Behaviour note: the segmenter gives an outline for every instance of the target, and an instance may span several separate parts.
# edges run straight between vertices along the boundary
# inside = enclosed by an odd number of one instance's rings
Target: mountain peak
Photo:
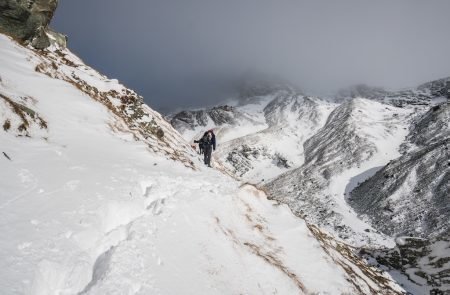
[[[244,102],[256,97],[266,96],[281,91],[285,91],[289,93],[302,93],[299,89],[287,81],[278,77],[263,74],[247,73],[243,77],[238,83],[237,87],[240,100]]]
[[[384,89],[380,87],[376,87],[370,86],[366,84],[358,84],[339,90],[337,96],[338,99],[362,97],[372,99],[382,98],[389,94],[389,92]]]

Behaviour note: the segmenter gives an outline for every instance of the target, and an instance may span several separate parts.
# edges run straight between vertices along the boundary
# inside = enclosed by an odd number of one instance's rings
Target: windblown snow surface
[[[0,34],[0,117],[3,127],[0,131],[0,188],[0,225],[2,237],[0,241],[0,289],[2,294],[325,294],[400,294],[402,289],[386,274],[369,267],[353,254],[352,250],[291,213],[289,207],[267,200],[265,193],[252,186],[244,185],[218,171],[205,168],[174,129],[146,105],[132,110],[118,107],[126,113],[119,113],[114,105],[120,106],[113,92],[130,93],[115,80],[110,80],[86,66],[68,51],[54,49],[44,56],[19,45]],[[138,133],[144,126],[149,133]],[[120,100],[128,102],[128,96],[122,96]],[[78,84],[70,82],[76,75]],[[42,64],[50,65],[50,69],[43,69]]]

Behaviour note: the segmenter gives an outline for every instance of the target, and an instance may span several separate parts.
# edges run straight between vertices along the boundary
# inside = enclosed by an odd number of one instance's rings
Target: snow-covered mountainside
[[[408,139],[408,143],[412,146],[400,157],[392,161],[382,169],[351,192],[350,203],[355,209],[359,213],[370,218],[375,227],[391,235],[411,235],[425,238],[443,236],[450,236],[450,150],[450,103],[445,103],[432,108],[412,125]]]
[[[406,234],[418,238],[433,238],[427,244],[444,246],[438,257],[428,255],[431,251],[421,251],[422,259],[430,259],[429,268],[399,263],[395,270],[391,264],[383,266],[397,279],[406,285],[413,294],[427,293],[434,288],[440,291],[450,290],[449,274],[444,270],[449,268],[450,246],[448,242],[449,199],[448,141],[450,129],[448,125],[448,100],[450,96],[450,77],[423,84],[416,88],[397,91],[390,91],[361,85],[342,90],[333,101],[307,96],[292,88],[269,87],[252,98],[252,91],[248,91],[250,98],[242,101],[243,94],[234,99],[235,110],[258,119],[253,131],[248,120],[244,126],[231,121],[219,124],[196,125],[196,137],[212,127],[218,135],[218,146],[215,156],[216,165],[223,168],[236,178],[262,186],[270,198],[287,205],[298,216],[338,237],[350,245],[362,247],[369,253],[374,253],[371,259],[375,262],[384,253],[393,253],[399,246],[395,238]],[[417,277],[431,277],[438,273],[440,280],[411,280],[410,272],[426,274]],[[174,125],[187,141],[193,140],[192,134]],[[407,243],[402,248],[405,253],[412,251],[413,244]],[[222,137],[221,131],[226,128],[228,135]]]
[[[87,66],[67,49],[53,47],[43,51],[36,51],[18,44],[8,37],[0,34],[0,121],[1,162],[0,179],[0,225],[2,236],[0,243],[0,288],[3,294],[301,294],[403,294],[402,288],[387,273],[370,266],[356,255],[354,249],[294,215],[288,207],[269,200],[264,192],[250,185],[243,185],[220,172],[202,167],[200,159],[175,130],[157,113],[143,103],[142,98],[116,81],[108,79]]]
[[[333,232],[338,233],[340,237],[358,245],[366,243],[366,237],[376,242],[384,243],[385,238],[380,237],[378,233],[356,217],[346,202],[345,197],[356,185],[358,181],[374,172],[374,168],[381,167],[391,159],[399,156],[398,148],[407,134],[406,123],[413,110],[393,107],[371,100],[357,98],[345,102],[335,109],[330,115],[325,126],[321,129],[305,143],[305,162],[302,166],[282,175],[266,185],[272,197],[284,203],[289,204],[292,210],[309,221]]]
[[[365,256],[374,258],[374,263],[381,266],[395,276],[402,275],[408,279],[403,281],[407,285],[407,289],[414,294],[442,294],[438,291],[449,292],[450,286],[450,210],[449,206],[450,202],[450,129],[449,125],[450,115],[450,104],[447,102],[430,108],[424,115],[418,117],[410,127],[406,143],[402,145],[403,155],[391,161],[373,176],[369,178],[352,191],[348,199],[349,203],[362,218],[366,219],[377,229],[392,236],[398,236],[395,249],[363,249]]]
[[[413,89],[406,89],[398,91],[388,91],[382,88],[376,87],[371,87],[363,84],[357,85],[343,89],[336,94],[336,100],[341,101],[353,98],[362,97],[382,101],[388,104],[392,104],[396,106],[413,105],[427,105],[431,102],[443,102],[448,99],[450,99],[450,77],[445,78],[425,83]]]

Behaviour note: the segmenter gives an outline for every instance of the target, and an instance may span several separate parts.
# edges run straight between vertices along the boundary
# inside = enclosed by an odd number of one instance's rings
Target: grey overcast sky
[[[221,94],[228,82],[239,77],[241,73],[250,70],[282,77],[290,80],[308,91],[317,93],[356,83],[363,83],[393,89],[415,86],[420,83],[450,75],[450,0],[342,0],[338,1],[308,0],[141,0],[61,0],[52,24],[53,28],[68,35],[70,48],[89,64],[112,78],[116,78],[141,94],[149,105],[160,111],[171,111],[182,108],[212,104],[223,98]]]

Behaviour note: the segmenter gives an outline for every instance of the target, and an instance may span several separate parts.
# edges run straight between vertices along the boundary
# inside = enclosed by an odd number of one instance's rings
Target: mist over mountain
[[[136,90],[150,104],[158,110],[173,111],[180,107],[211,105],[220,101],[222,92],[228,93],[223,84],[225,80],[234,80],[244,72],[251,70],[283,77],[313,95],[333,93],[338,89],[360,83],[396,90],[415,86],[423,82],[450,76],[449,39],[444,37],[448,34],[450,2],[437,0],[427,1],[379,1],[363,2],[355,0],[333,1],[241,1],[235,0],[218,3],[205,0],[179,1],[138,1],[126,2],[114,0],[79,1],[61,1],[51,24],[59,31],[69,35],[71,48],[90,64]]]

